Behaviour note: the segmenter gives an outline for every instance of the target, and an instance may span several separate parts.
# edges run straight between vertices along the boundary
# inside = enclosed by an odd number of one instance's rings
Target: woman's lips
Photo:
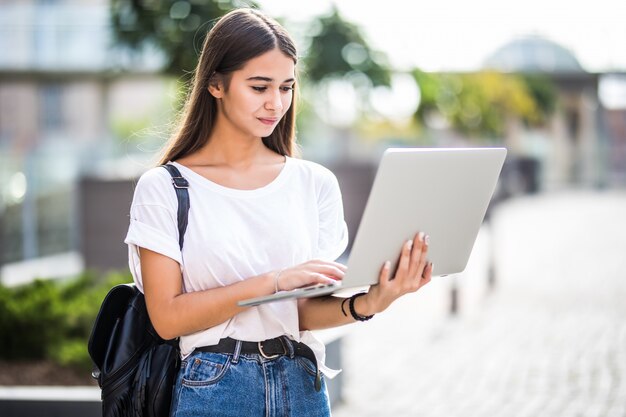
[[[278,119],[276,118],[258,118],[258,120],[262,123],[266,125],[272,125],[276,123]]]

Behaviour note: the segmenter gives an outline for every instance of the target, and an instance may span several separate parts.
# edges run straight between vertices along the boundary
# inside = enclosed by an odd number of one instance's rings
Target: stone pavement
[[[496,210],[489,225],[482,229],[466,272],[458,277],[439,278],[418,293],[400,300],[387,311],[366,324],[354,324],[343,339],[344,401],[332,410],[335,417],[382,417],[386,416],[463,417],[626,417],[626,192],[572,192],[526,197],[504,203]],[[452,319],[448,313],[450,287],[456,284],[460,290],[460,314]],[[495,290],[487,291],[486,276],[490,258],[494,260],[497,281]]]

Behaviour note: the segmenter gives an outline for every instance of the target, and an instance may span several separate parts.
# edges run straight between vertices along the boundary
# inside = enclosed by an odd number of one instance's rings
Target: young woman
[[[380,282],[366,294],[344,300],[333,297],[284,301],[246,308],[237,306],[237,301],[312,284],[342,279],[347,267],[335,261],[346,247],[348,239],[339,186],[333,173],[318,164],[295,158],[295,135],[296,49],[288,34],[278,23],[251,9],[236,9],[217,21],[205,41],[180,127],[167,146],[160,163],[172,162],[188,181],[191,206],[183,250],[178,247],[177,200],[167,171],[155,166],[138,180],[130,213],[130,227],[125,241],[129,246],[129,262],[136,284],[145,294],[149,315],[158,333],[165,339],[180,337],[182,363],[173,398],[172,416],[330,416],[328,397],[322,373],[332,377],[335,373],[324,365],[324,346],[309,331],[361,321],[386,309],[397,298],[430,282],[433,264],[427,264],[428,239],[421,232],[401,250],[398,272],[391,278],[388,263],[381,267]]]

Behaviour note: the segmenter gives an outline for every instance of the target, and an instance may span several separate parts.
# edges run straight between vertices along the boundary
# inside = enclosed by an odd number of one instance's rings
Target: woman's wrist
[[[277,293],[280,291],[281,291],[280,284],[280,278],[285,269],[281,269],[281,270],[274,271],[273,277],[274,287],[274,292]]]
[[[265,289],[261,295],[266,295],[275,293],[276,283],[276,274],[280,271],[270,271],[259,276],[261,279],[262,284],[261,288]]]
[[[354,300],[354,308],[357,313],[362,316],[370,316],[379,313],[379,312],[375,305],[370,301],[368,294],[363,296],[359,297]]]

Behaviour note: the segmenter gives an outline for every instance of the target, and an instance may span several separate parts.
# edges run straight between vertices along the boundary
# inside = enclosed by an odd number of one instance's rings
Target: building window
[[[62,130],[64,124],[63,109],[63,91],[61,85],[57,84],[50,84],[41,86],[40,99],[40,126],[43,134]]]

